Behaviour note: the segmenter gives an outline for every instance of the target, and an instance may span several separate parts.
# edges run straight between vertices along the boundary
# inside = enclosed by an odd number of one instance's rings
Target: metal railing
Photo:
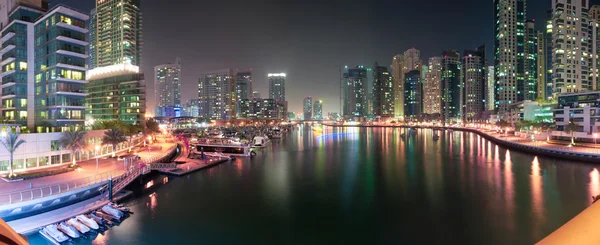
[[[98,174],[84,178],[45,186],[32,188],[25,190],[8,193],[4,193],[0,194],[0,205],[5,205],[39,199],[50,196],[85,188],[108,181],[112,178],[116,178],[121,175],[118,171],[107,172]]]

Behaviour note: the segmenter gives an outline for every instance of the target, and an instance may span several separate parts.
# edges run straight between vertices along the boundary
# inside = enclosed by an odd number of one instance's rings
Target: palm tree
[[[9,169],[9,173],[8,177],[10,178],[10,177],[14,176],[13,169],[13,156],[15,151],[25,142],[23,139],[19,139],[20,134],[14,134],[11,132],[4,137],[0,139],[0,142],[10,154]]]
[[[124,135],[128,137],[129,139],[130,148],[132,145],[133,147],[133,141],[132,143],[133,136],[138,134],[140,130],[141,127],[138,125],[124,125],[122,129],[124,133]]]
[[[568,124],[565,126],[564,131],[571,134],[571,145],[573,145],[575,144],[574,140],[574,136],[575,132],[577,132],[578,127],[571,119]]]
[[[126,140],[123,134],[119,129],[113,128],[106,131],[105,131],[104,135],[102,139],[102,144],[107,145],[112,145],[113,152],[111,156],[115,157],[115,154],[116,146],[121,143],[126,141]]]
[[[71,167],[75,166],[76,162],[76,154],[86,149],[86,145],[87,143],[85,137],[87,132],[80,130],[75,131],[67,131],[63,132],[63,136],[60,138],[59,143],[63,148],[69,150],[71,153],[72,159],[72,163]]]

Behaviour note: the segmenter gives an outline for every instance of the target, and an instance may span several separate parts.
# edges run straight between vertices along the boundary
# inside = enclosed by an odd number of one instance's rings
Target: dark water
[[[136,196],[125,203],[136,213],[117,226],[96,237],[77,241],[78,244],[348,244],[531,244],[547,235],[591,204],[591,196],[600,194],[600,174],[594,165],[562,161],[529,155],[499,147],[474,134],[458,132],[442,132],[440,141],[432,141],[432,130],[419,130],[418,134],[405,140],[400,137],[403,129],[326,129],[322,134],[306,129],[297,130],[251,159],[237,160],[208,170],[177,178],[155,175],[146,184],[137,186]],[[46,244],[39,236],[33,236],[30,241],[34,244]]]

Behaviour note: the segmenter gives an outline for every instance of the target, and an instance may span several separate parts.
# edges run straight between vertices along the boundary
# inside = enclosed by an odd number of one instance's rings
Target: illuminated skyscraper
[[[373,113],[375,117],[394,117],[394,101],[393,80],[391,75],[388,71],[387,67],[379,66],[380,65],[376,62],[373,69],[373,75],[374,79],[373,88]]]
[[[93,56],[93,68],[120,64],[130,64],[140,66],[141,60],[142,36],[142,16],[140,10],[140,0],[96,0],[95,19],[95,27],[90,34],[95,37],[92,38],[95,42],[93,51],[95,52]]]
[[[494,77],[495,73],[494,70],[494,66],[488,66],[487,73],[487,95],[486,106],[486,110],[493,111],[495,108],[495,96],[494,98],[495,92],[495,87],[494,89],[495,83]]]
[[[457,51],[451,50],[442,52],[442,80],[441,84],[442,88],[442,118],[444,122],[458,121],[461,117],[462,99],[461,92],[462,94],[461,77],[462,73],[461,71],[462,67],[460,59],[460,55]]]
[[[214,120],[228,120],[234,118],[235,104],[234,89],[235,85],[233,69],[223,69],[214,71],[206,72],[201,73],[198,83],[199,113],[199,117]]]
[[[590,68],[588,60],[590,56],[590,38],[588,38],[588,13],[589,1],[552,0],[553,13],[552,17],[553,25],[552,37],[553,45],[553,57],[552,61],[553,73],[553,94],[556,95],[564,93],[576,93],[582,91],[592,90],[594,86],[590,82],[588,74]]]
[[[392,67],[393,86],[394,100],[394,117],[404,117],[404,96],[403,92],[404,82],[404,71],[403,67],[404,57],[401,55],[395,55],[393,59],[391,67]]]
[[[312,118],[316,120],[322,120],[323,118],[323,104],[322,100],[316,100],[315,102],[314,100],[313,111],[313,116]]]
[[[442,71],[442,67],[441,65],[442,61],[442,57],[433,57],[429,59],[429,66],[428,71],[423,82],[423,113],[428,114],[441,114],[441,108],[442,94],[441,89]]]
[[[240,116],[241,109],[240,104],[242,100],[251,100],[253,96],[252,95],[252,71],[237,71],[235,77],[235,82],[236,112],[239,118]]]
[[[303,104],[303,108],[304,120],[309,120],[313,118],[313,101],[311,96],[309,96],[305,98]]]
[[[366,92],[367,86],[367,70],[362,66],[356,66],[355,68],[351,68],[346,70],[344,74],[345,97],[344,110],[343,108],[344,117],[348,118],[361,117],[367,115],[367,97]]]
[[[414,70],[405,74],[405,83],[404,87],[405,89],[404,93],[405,109],[405,118],[415,118],[421,115],[423,106],[422,89],[421,74],[421,70]]]
[[[285,102],[286,100],[285,88],[286,78],[286,74],[284,73],[270,73],[268,74],[269,86],[269,98],[274,100],[278,102]]]
[[[181,107],[180,91],[181,83],[181,63],[179,57],[174,64],[170,64],[172,63],[155,66],[154,71],[156,103],[156,107]],[[163,116],[161,115],[155,115],[158,116]]]
[[[495,55],[494,59],[496,88],[495,101],[497,110],[499,114],[504,115],[508,110],[509,105],[518,102],[518,87],[522,87],[524,82],[524,52],[525,30],[525,0],[494,0],[495,27],[494,30],[495,40],[494,45]]]
[[[464,52],[463,60],[462,64],[464,68],[463,70],[463,85],[464,89],[462,92],[463,113],[461,115],[467,122],[471,122],[475,120],[479,120],[485,110],[486,84],[485,46],[481,46],[474,50],[469,50]]]
[[[534,22],[533,20],[527,20],[525,28],[524,59],[524,81],[522,89],[519,90],[520,95],[518,98],[519,101],[528,100],[532,101],[538,98],[538,55],[539,51],[538,46],[538,33],[535,29]]]

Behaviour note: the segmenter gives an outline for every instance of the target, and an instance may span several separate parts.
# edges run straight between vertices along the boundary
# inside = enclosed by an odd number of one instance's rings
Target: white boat
[[[112,216],[117,219],[120,220],[124,215],[124,213],[123,212],[112,207],[108,205],[104,205],[101,210],[105,213]]]
[[[125,213],[132,213],[129,208],[118,204],[113,202],[109,202],[109,205],[114,208],[119,210]]]
[[[83,234],[84,234],[90,231],[90,228],[89,228],[83,224],[78,221],[77,220],[76,218],[72,218],[67,221],[68,226],[69,225],[72,226],[76,229]]]
[[[190,144],[190,151],[193,155],[198,156],[209,153],[221,153],[228,156],[233,156],[250,157],[251,155],[250,144],[239,141],[240,140],[225,138],[201,138],[195,143]]]
[[[71,226],[66,224],[65,222],[61,222],[61,223],[57,225],[57,229],[70,237],[74,238],[78,238],[81,236],[80,232],[75,229],[75,228]]]
[[[91,213],[86,216],[91,219],[92,219],[99,225],[104,225],[105,221],[105,220],[98,216],[93,213]]]
[[[278,127],[274,127],[276,128],[273,128],[271,136],[272,139],[281,139],[282,137],[282,133],[280,128]]]
[[[77,220],[81,223],[82,223],[88,227],[95,230],[99,229],[99,225],[94,220],[89,218],[84,215],[80,215],[76,216]]]
[[[40,234],[50,241],[55,244],[59,244],[68,240],[70,239],[64,234],[58,230],[56,225],[49,225],[41,230],[40,229]]]
[[[270,140],[265,136],[255,136],[252,142],[253,147],[263,148],[267,146],[270,142]]]

